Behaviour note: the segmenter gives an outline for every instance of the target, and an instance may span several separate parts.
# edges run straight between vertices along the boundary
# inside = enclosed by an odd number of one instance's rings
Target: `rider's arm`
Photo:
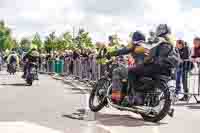
[[[137,54],[141,54],[145,53],[145,48],[144,48],[141,46],[134,46],[136,47],[132,46],[131,47],[127,47],[114,51],[109,54],[112,56],[116,56],[125,55],[131,53]]]
[[[116,56],[125,55],[130,53],[134,51],[134,49],[133,45],[127,45],[129,46],[116,50],[110,51],[108,54],[112,56]]]
[[[110,52],[110,55],[113,56],[125,55],[128,54],[133,51],[132,48],[124,48],[114,51]]]

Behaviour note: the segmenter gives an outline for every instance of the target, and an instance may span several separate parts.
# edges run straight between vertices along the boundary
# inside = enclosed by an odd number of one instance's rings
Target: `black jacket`
[[[181,49],[178,49],[179,55],[180,53],[180,58],[184,60],[187,59],[189,59],[190,53],[190,51],[188,47],[185,47]]]

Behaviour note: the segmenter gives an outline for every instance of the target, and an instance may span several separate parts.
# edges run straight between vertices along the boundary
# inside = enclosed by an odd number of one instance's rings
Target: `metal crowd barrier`
[[[81,57],[77,59],[71,59],[71,61],[69,62],[65,62],[64,69],[65,71],[63,72],[68,74],[66,75],[70,75],[80,80],[85,81],[96,81],[98,78],[98,64],[97,64],[95,59],[93,58],[87,58]],[[70,71],[70,68],[72,72],[68,72]]]
[[[194,63],[194,67],[188,74],[188,80],[187,78],[188,86],[189,90],[188,95],[194,96],[194,97],[198,104],[199,102],[200,104],[200,102],[197,98],[197,96],[200,96],[200,63]]]
[[[190,98],[189,99],[192,97],[194,97],[197,103],[200,103],[200,102],[197,98],[197,96],[200,96],[200,67],[200,63],[191,63],[193,62],[189,60],[185,60],[175,71],[175,79],[171,82],[170,83],[170,88],[174,88],[172,89],[172,93],[174,93],[176,92],[177,82],[177,76],[178,71],[181,71],[183,75],[183,77],[181,74],[181,81],[180,79],[181,88],[181,92],[179,92],[179,94],[186,95]],[[184,87],[187,88],[188,92],[186,92],[184,91]],[[184,77],[185,79],[185,80],[183,79]],[[188,101],[189,103],[189,100]]]
[[[56,60],[50,60],[46,62],[44,61],[41,66],[41,71],[44,71],[52,73],[58,73],[64,75],[65,75],[66,78],[70,78],[79,80],[87,83],[89,82],[93,82],[97,81],[104,73],[104,69],[105,67],[106,66],[97,64],[96,59],[97,58],[88,57],[90,58],[79,57],[81,58],[73,59],[72,57],[68,57],[64,59],[62,64],[56,66]],[[198,103],[197,96],[200,96],[200,63],[193,63],[189,60],[185,60],[180,67],[181,71],[182,71],[186,72],[187,86],[189,92],[185,93],[180,93],[182,94],[186,94],[190,96],[194,96],[194,97]],[[60,66],[62,70],[59,72],[56,71],[56,67],[57,67]],[[172,84],[173,88],[176,88],[176,82],[175,80]],[[182,83],[182,78],[181,80],[181,85]],[[177,76],[176,74],[175,77]]]

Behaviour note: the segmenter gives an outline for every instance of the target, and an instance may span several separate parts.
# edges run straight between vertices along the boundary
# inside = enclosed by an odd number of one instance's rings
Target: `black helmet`
[[[145,35],[142,33],[138,31],[137,31],[133,33],[132,39],[132,43],[136,44],[140,42],[145,42],[146,40]]]
[[[156,29],[156,36],[161,37],[166,35],[167,34],[171,34],[171,29],[166,25],[168,24],[162,24],[158,25],[158,27]]]

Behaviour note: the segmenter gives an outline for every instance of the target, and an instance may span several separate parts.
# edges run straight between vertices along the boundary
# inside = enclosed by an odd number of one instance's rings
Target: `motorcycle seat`
[[[159,78],[159,79],[163,80],[167,82],[173,79],[169,76],[164,75],[160,75]]]
[[[158,75],[160,76],[152,77],[148,76],[147,78],[147,76],[139,78],[139,81],[144,82],[146,82],[154,80],[155,78],[158,79],[158,78],[167,82],[171,80],[172,80],[172,78],[168,76],[164,75]]]
[[[152,81],[154,79],[150,77],[142,77],[138,79],[140,80],[138,81],[145,82]]]

